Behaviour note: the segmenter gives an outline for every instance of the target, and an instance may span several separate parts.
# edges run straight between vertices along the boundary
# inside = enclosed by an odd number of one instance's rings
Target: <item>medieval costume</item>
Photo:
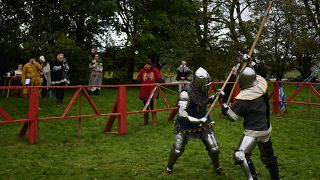
[[[40,86],[41,84],[41,79],[40,72],[42,68],[42,65],[39,63],[35,61],[35,58],[31,58],[28,63],[23,66],[21,79],[21,83],[26,86]],[[28,94],[28,89],[24,88],[26,89],[23,89],[23,94]]]
[[[87,85],[102,85],[103,77],[103,66],[101,62],[99,62],[98,57],[98,56],[96,53],[95,59],[93,59],[91,63],[89,63],[90,75],[89,84]],[[95,95],[99,95],[100,89],[102,88],[98,87],[90,87],[89,89],[89,93]]]
[[[261,161],[265,164],[269,171],[271,179],[274,180],[279,179],[279,174],[278,169],[277,158],[274,153],[270,137],[272,128],[270,123],[269,106],[269,100],[267,92],[267,81],[262,77],[256,74],[256,73],[252,68],[246,67],[240,75],[239,82],[241,90],[239,94],[236,97],[236,102],[230,107],[225,104],[222,107],[223,114],[227,116],[230,121],[238,120],[241,115],[244,120],[243,125],[244,129],[243,136],[240,141],[240,143],[233,156],[235,163],[241,166],[248,180],[257,179],[257,176],[254,165],[251,159],[252,152],[256,144],[258,145],[261,157]]]
[[[179,110],[178,111],[177,118],[175,124],[176,138],[175,142],[172,147],[169,157],[168,163],[166,168],[163,174],[172,174],[173,167],[177,160],[183,153],[188,142],[191,138],[200,139],[204,144],[212,163],[214,167],[215,172],[219,175],[223,175],[224,172],[220,165],[219,158],[219,149],[217,141],[214,132],[213,127],[213,123],[210,117],[205,117],[207,112],[207,105],[213,102],[218,95],[218,94],[209,98],[208,96],[208,92],[210,85],[210,77],[206,70],[200,67],[195,73],[192,80],[191,85],[182,90],[179,97],[178,106]]]
[[[137,81],[142,84],[153,84],[161,81],[161,77],[160,73],[158,69],[152,66],[151,60],[147,60],[145,66],[138,72]],[[143,102],[144,106],[146,104],[148,99],[154,88],[154,86],[141,86],[140,89],[139,93],[139,97]],[[148,113],[144,113],[144,125],[148,124]],[[153,97],[150,102],[150,106],[148,106],[148,108],[153,109]],[[156,120],[155,113],[152,113],[152,119],[155,124],[156,122]]]

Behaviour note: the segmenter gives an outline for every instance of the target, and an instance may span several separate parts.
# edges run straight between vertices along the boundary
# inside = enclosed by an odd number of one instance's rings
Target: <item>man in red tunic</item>
[[[155,67],[152,66],[152,61],[149,59],[147,59],[144,66],[138,73],[137,82],[143,84],[153,84],[161,81],[161,76],[159,70]],[[154,88],[154,86],[141,86],[139,96],[142,101],[143,101],[144,105],[145,105],[148,99]],[[147,125],[148,123],[148,113],[145,113],[144,116],[144,121],[143,125]],[[156,119],[154,111],[152,114],[152,119],[155,126],[156,123]],[[153,109],[153,98],[152,98],[148,107],[148,108]]]

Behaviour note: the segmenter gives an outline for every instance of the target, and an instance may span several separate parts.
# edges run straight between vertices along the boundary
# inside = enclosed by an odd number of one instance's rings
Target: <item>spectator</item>
[[[177,68],[177,73],[176,80],[180,82],[181,84],[179,84],[179,92],[181,92],[182,88],[184,88],[186,84],[182,84],[183,83],[184,83],[188,82],[188,78],[190,70],[189,69],[186,65],[186,61],[182,61],[181,65]]]
[[[37,86],[41,85],[40,70],[41,72],[42,66],[39,62],[37,62],[35,57],[30,57],[29,60],[29,62],[24,65],[22,70],[21,83],[25,86]],[[22,90],[24,95],[28,94],[28,89],[26,88]]]
[[[22,79],[18,78],[22,76],[22,70],[23,66],[24,65],[20,64],[18,65],[18,69],[14,71],[14,74],[16,78],[13,78],[11,84],[13,86],[19,86],[23,85],[21,84],[21,80]],[[16,97],[21,95],[22,91],[21,89],[14,89],[13,91],[13,95]]]
[[[51,84],[57,86],[65,86],[69,84],[70,84],[70,82],[67,73],[69,71],[69,67],[67,62],[65,58],[63,53],[59,53],[57,56],[57,61],[54,62],[52,70],[52,79]],[[57,88],[56,90],[56,94],[57,104],[63,104],[64,94],[64,88]]]
[[[101,62],[100,63],[99,55],[97,54],[95,54],[94,59],[89,64],[90,74],[89,85],[102,85],[103,75],[102,70],[103,72],[103,66]],[[99,87],[90,87],[89,90],[89,94],[98,95],[101,88]]]
[[[160,73],[158,69],[152,66],[152,61],[149,59],[147,59],[144,66],[138,73],[137,82],[143,84],[151,84],[162,81],[161,80],[161,76]],[[148,99],[154,88],[154,86],[141,86],[139,96],[143,103],[145,105]],[[143,125],[147,125],[149,116],[148,113],[144,113],[144,121]],[[156,125],[156,115],[154,111],[152,114],[152,117],[153,125]],[[153,98],[152,98],[148,107],[148,108],[153,109]]]
[[[14,71],[15,75],[15,76],[20,77],[22,76],[22,72],[23,66],[24,65],[20,64],[18,65],[18,69]]]
[[[42,69],[42,73],[43,73],[42,77],[43,81],[42,79],[42,85],[45,86],[50,86],[51,84],[51,71],[50,64],[45,60],[44,56],[40,56],[39,59],[43,66]],[[45,97],[49,92],[49,96],[50,98],[51,90],[47,88],[43,89],[42,90],[42,94],[41,92],[42,97]]]
[[[89,57],[90,61],[92,61],[97,53],[96,50],[97,49],[92,48],[90,51],[90,56]]]

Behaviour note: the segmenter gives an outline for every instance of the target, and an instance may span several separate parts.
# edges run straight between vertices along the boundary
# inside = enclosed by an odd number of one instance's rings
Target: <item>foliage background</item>
[[[0,58],[1,62],[0,75],[16,68],[18,63],[27,63],[28,57],[44,55],[51,64],[54,60],[58,52],[64,52],[71,66],[70,73],[72,84],[86,84],[88,80],[88,70],[87,65],[89,61],[88,52],[93,47],[98,49],[107,72],[113,71],[116,79],[106,83],[125,83],[132,82],[133,74],[139,69],[146,58],[151,58],[155,65],[167,72],[174,72],[182,60],[186,60],[188,64],[193,70],[200,66],[204,66],[215,80],[224,79],[227,73],[239,60],[239,52],[246,53],[251,46],[267,5],[269,1],[241,0],[155,0],[151,1],[139,0],[21,0],[15,1],[4,0],[0,2]],[[300,74],[300,80],[304,79],[310,75],[310,68],[319,62],[320,33],[319,0],[301,0],[293,1],[287,0],[285,1],[273,1],[273,7],[255,52],[254,57],[265,76],[281,79],[287,71],[298,70]]]

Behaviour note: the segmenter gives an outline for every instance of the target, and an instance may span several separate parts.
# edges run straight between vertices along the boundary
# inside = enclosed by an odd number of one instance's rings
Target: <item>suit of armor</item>
[[[265,164],[269,171],[270,176],[272,180],[279,179],[279,175],[277,162],[277,158],[274,153],[270,137],[272,128],[270,123],[269,112],[269,104],[267,92],[267,83],[265,79],[255,73],[253,69],[247,67],[240,76],[239,81],[241,89],[240,93],[236,97],[237,101],[230,107],[224,104],[222,110],[229,120],[233,121],[238,120],[241,115],[244,120],[243,124],[244,128],[243,136],[236,151],[234,152],[233,157],[236,164],[240,165],[248,180],[253,180],[257,179],[257,176],[254,165],[251,159],[252,152],[257,144],[259,148],[261,161]]]
[[[220,167],[219,158],[219,149],[217,141],[214,134],[213,127],[213,123],[210,118],[206,118],[205,116],[207,112],[207,104],[213,101],[215,97],[214,96],[209,98],[207,93],[210,85],[210,78],[208,73],[203,68],[199,68],[196,72],[192,81],[191,85],[182,90],[180,94],[178,105],[179,108],[175,125],[176,137],[175,143],[173,145],[170,154],[168,163],[164,173],[167,174],[171,174],[173,167],[175,163],[185,150],[185,147],[189,140],[192,138],[200,139],[203,143],[210,157],[217,174],[222,174],[224,170]]]

